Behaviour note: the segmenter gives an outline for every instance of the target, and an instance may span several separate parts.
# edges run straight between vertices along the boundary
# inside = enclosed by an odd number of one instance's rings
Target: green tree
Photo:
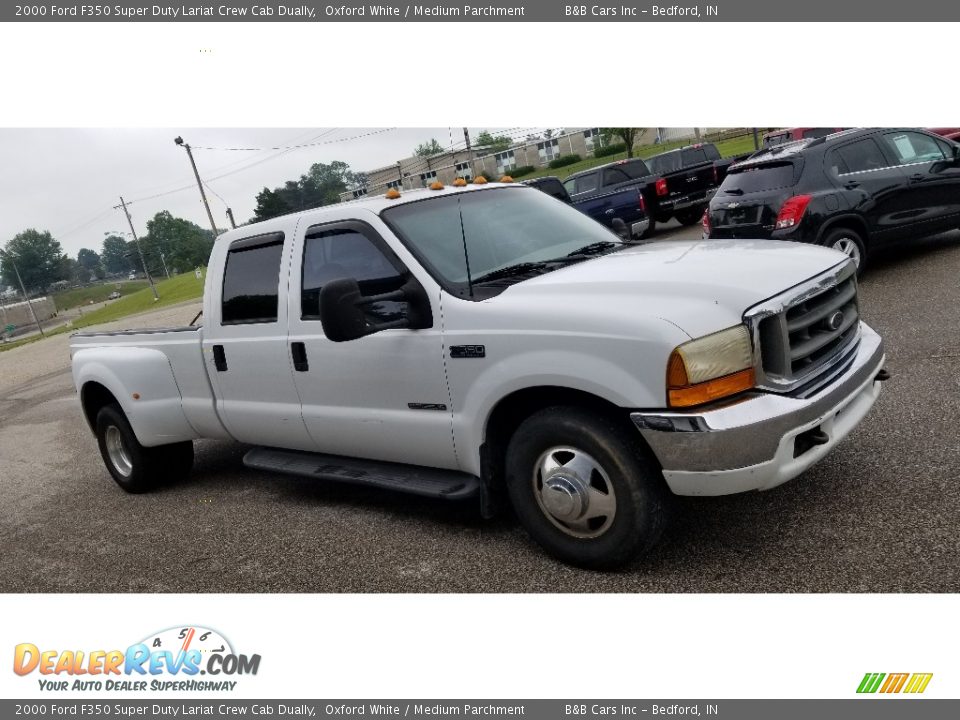
[[[440,154],[444,152],[443,148],[435,138],[431,138],[430,142],[420,144],[415,148],[414,153],[417,157],[425,158]]]
[[[494,136],[487,130],[483,130],[477,136],[475,140],[475,145],[496,151],[503,150],[509,148],[512,142],[510,138],[504,135]]]
[[[128,256],[128,249],[126,240],[123,237],[115,235],[110,235],[104,239],[101,254],[101,261],[103,266],[107,273],[114,274],[128,273],[132,268],[133,264]]]
[[[163,261],[168,268],[190,269],[207,264],[214,242],[211,232],[186,219],[175,217],[168,211],[160,211],[147,224],[147,235],[140,241],[150,272],[159,275],[163,273]]]
[[[86,248],[81,248],[78,252],[77,257],[77,261],[82,269],[87,273],[88,277],[83,280],[88,281],[91,274],[101,278],[102,272],[100,257],[94,250]]]
[[[18,234],[11,240],[7,244],[1,259],[0,274],[3,284],[18,287],[18,283],[14,268],[14,262],[28,291],[43,291],[54,282],[64,278],[64,274],[69,272],[69,268],[62,263],[65,256],[60,245],[47,230],[42,232],[33,229],[28,229]]]
[[[644,128],[603,128],[601,133],[609,143],[611,138],[616,138],[622,141],[626,146],[628,158],[633,158],[633,152],[634,144]]]
[[[265,187],[257,196],[257,205],[252,222],[264,220],[284,214],[332,204],[339,202],[339,195],[355,185],[357,177],[350,169],[348,164],[334,160],[331,164],[315,163],[308,171],[297,180],[288,180],[283,186],[270,189]]]

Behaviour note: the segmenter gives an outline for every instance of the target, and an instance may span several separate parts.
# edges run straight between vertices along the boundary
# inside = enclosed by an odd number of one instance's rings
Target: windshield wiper
[[[541,261],[537,262],[523,262],[501,268],[485,274],[473,280],[473,284],[483,283],[518,276],[526,275],[536,271],[544,270],[549,266],[556,263],[556,261]]]
[[[621,244],[610,241],[599,241],[586,246],[570,253],[565,256],[567,258],[574,258],[585,257],[598,254],[608,249]]]

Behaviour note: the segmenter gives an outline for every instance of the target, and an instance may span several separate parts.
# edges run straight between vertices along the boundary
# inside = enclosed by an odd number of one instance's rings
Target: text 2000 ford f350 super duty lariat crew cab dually
[[[74,335],[73,372],[83,409],[109,471],[122,488],[135,493],[190,469],[195,438],[222,438],[252,444],[244,463],[263,470],[365,484],[450,499],[478,497],[484,513],[508,497],[525,529],[550,553],[571,563],[600,569],[624,563],[657,541],[670,495],[719,495],[778,486],[817,462],[854,428],[873,405],[885,375],[881,338],[859,319],[855,266],[837,251],[800,244],[742,240],[629,244],[567,205],[531,188],[505,183],[404,192],[289,215],[229,231],[215,242],[206,279],[203,327]]]

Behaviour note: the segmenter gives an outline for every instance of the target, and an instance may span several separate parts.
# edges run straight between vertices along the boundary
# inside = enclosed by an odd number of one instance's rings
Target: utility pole
[[[45,338],[45,334],[38,318],[33,308],[18,269],[15,261],[11,258],[7,252],[3,252],[3,256],[5,260],[9,260],[12,265],[23,295],[35,323],[41,335]]]
[[[752,133],[754,145],[754,150],[759,150],[759,146],[758,131],[756,127],[752,128]]]
[[[473,157],[471,149],[471,142],[467,126],[466,128],[464,126],[463,131],[465,142],[466,151],[468,156],[468,163],[470,168],[471,174],[471,181],[475,175],[474,168]]]
[[[232,228],[236,230],[236,226],[232,209],[228,207],[226,213]]]
[[[182,137],[178,136],[174,141],[176,144],[184,147],[186,151],[197,182],[200,193],[213,233],[213,238],[216,239],[218,232],[203,186],[198,170],[195,163],[190,145],[184,142]]]
[[[165,261],[165,256],[163,252],[161,250],[160,254],[162,265],[164,269],[165,274],[168,280],[170,278],[170,274],[167,268]]]
[[[138,252],[145,275],[150,285],[154,298],[155,302],[159,300],[159,296],[152,277],[149,272],[142,249],[135,231],[131,216],[124,200],[120,195],[121,206],[124,212],[130,228],[132,236]]]

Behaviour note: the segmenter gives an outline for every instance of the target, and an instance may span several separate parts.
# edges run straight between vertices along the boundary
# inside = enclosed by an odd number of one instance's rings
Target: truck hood
[[[580,314],[586,306],[593,306],[601,312],[657,317],[678,327],[691,337],[698,337],[741,322],[743,313],[752,306],[781,293],[847,260],[846,256],[834,250],[805,244],[768,240],[703,240],[699,241],[663,241],[634,246],[535,277],[512,286],[495,299],[520,305],[529,302],[537,304],[552,297],[559,313],[566,306],[575,306]]]

